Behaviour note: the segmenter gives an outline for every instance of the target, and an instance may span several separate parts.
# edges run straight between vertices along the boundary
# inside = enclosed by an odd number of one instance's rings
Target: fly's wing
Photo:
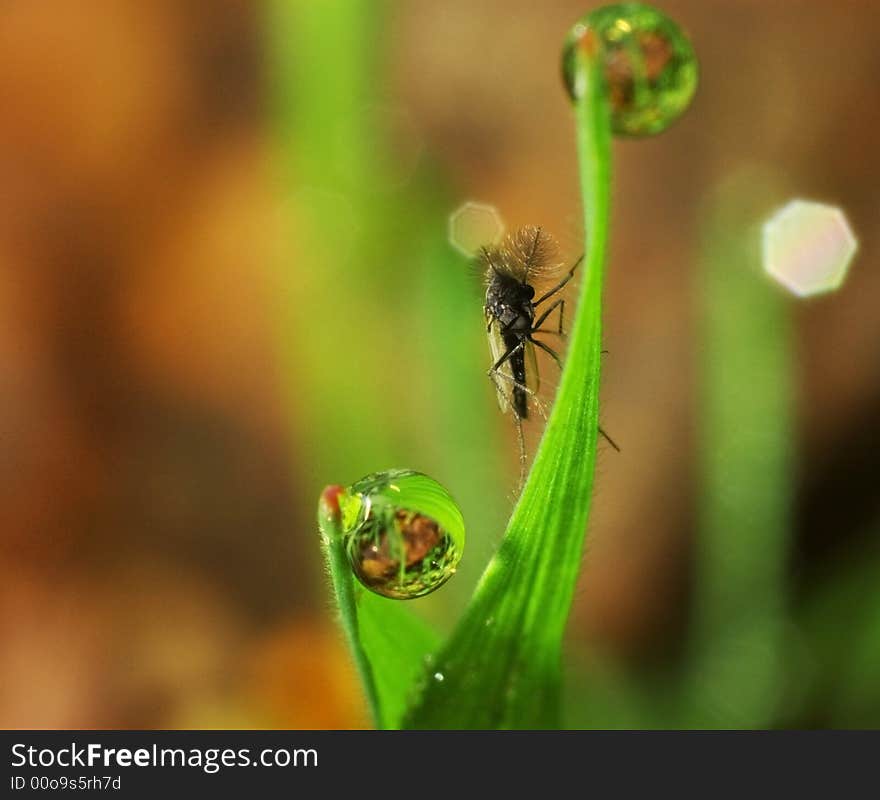
[[[525,351],[525,362],[526,384],[527,388],[533,393],[532,397],[537,397],[538,391],[540,387],[540,381],[535,347],[530,341],[526,340],[524,347]]]
[[[511,361],[507,360],[490,375],[497,391],[498,402],[502,412],[506,412],[511,404],[512,390],[514,386]],[[493,317],[486,315],[489,346],[493,365],[504,355],[507,349],[500,331],[500,323]]]

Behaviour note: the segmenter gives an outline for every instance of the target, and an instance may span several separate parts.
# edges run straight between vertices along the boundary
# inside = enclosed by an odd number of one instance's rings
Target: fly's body
[[[478,261],[485,271],[486,291],[484,311],[492,363],[488,373],[495,387],[501,410],[512,414],[516,426],[520,448],[521,473],[520,484],[524,476],[526,454],[521,422],[529,417],[530,401],[543,413],[543,407],[538,399],[539,377],[535,348],[543,350],[561,367],[561,362],[557,352],[535,335],[548,334],[564,337],[564,300],[559,294],[573,276],[580,260],[553,287],[536,298],[535,283],[558,275],[559,265],[555,241],[539,227],[527,226],[507,236],[497,248],[483,248]],[[550,317],[558,309],[557,324],[544,327]]]
[[[509,406],[518,417],[524,419],[528,417],[528,394],[529,384],[537,380],[537,370],[534,364],[534,347],[528,337],[532,330],[535,312],[533,302],[534,288],[528,284],[524,285],[507,275],[496,274],[487,289],[485,310],[491,355],[494,363],[501,362],[497,367],[498,378],[506,383],[499,388],[498,397],[502,411],[507,411]],[[526,368],[526,354],[530,356],[530,370]]]
[[[492,363],[489,375],[494,384],[501,410],[512,414],[517,430],[520,448],[521,482],[524,474],[526,456],[521,422],[529,416],[530,400],[544,413],[538,397],[539,379],[535,348],[543,349],[559,364],[559,355],[544,342],[534,336],[539,333],[563,334],[564,299],[557,297],[545,308],[540,308],[545,302],[557,295],[573,276],[577,264],[551,289],[536,299],[535,283],[552,275],[559,267],[555,241],[539,227],[527,226],[507,236],[498,248],[484,248],[480,254],[480,264],[484,268],[487,286],[484,310]],[[559,309],[558,327],[544,330],[542,326],[555,309]]]

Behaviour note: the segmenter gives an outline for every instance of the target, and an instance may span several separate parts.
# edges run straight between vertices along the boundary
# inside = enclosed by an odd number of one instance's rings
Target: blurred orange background
[[[266,7],[246,0],[55,0],[7,0],[0,9],[0,591],[0,725],[17,728],[360,727],[369,722],[332,616],[313,527],[319,487],[360,475],[318,475],[295,401],[311,404],[309,375],[285,376],[274,316],[279,268],[297,278],[298,265],[274,258],[281,227],[292,223],[274,167]],[[693,109],[662,138],[616,144],[612,261],[607,292],[603,420],[624,451],[601,455],[584,577],[569,631],[574,641],[639,662],[661,659],[680,637],[688,591],[694,478],[694,269],[706,195],[722,177],[750,167],[774,170],[795,193],[840,204],[860,239],[860,254],[841,293],[798,308],[800,474],[795,578],[808,585],[846,556],[867,547],[864,530],[880,531],[880,272],[876,268],[880,151],[873,145],[880,120],[880,23],[870,3],[679,0],[661,6],[690,32],[701,61],[701,84]],[[579,202],[572,126],[557,67],[561,37],[588,6],[570,1],[411,2],[377,4],[382,84],[376,95],[396,130],[403,164],[432,163],[444,177],[450,211],[469,198],[495,204],[508,224],[543,223],[574,253],[578,247]],[[506,438],[510,476],[516,472],[513,438]],[[511,436],[499,414],[498,436]],[[397,192],[409,191],[405,169]]]

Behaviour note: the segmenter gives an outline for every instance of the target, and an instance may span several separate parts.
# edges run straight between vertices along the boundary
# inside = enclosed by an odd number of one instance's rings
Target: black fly
[[[535,334],[548,333],[563,337],[565,299],[557,296],[572,278],[581,260],[577,261],[559,282],[536,299],[535,282],[551,276],[558,266],[556,243],[540,227],[526,226],[507,236],[497,248],[483,248],[479,255],[479,265],[484,268],[487,288],[484,309],[490,348],[493,363],[488,373],[496,388],[499,404],[503,412],[511,410],[517,428],[521,465],[520,484],[524,476],[526,454],[521,421],[529,417],[529,399],[533,400],[542,414],[546,416],[537,394],[539,382],[535,347],[546,351],[561,368],[560,355],[544,342],[535,338]],[[541,327],[558,308],[558,322],[555,327]],[[613,441],[600,429],[601,433],[617,449]],[[538,308],[548,301],[552,301],[543,309]]]

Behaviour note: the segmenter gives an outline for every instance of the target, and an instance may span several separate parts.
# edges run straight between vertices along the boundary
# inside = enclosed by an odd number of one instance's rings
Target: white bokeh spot
[[[467,201],[450,214],[448,224],[448,237],[450,244],[467,257],[474,257],[481,247],[495,245],[500,241],[504,231],[504,222],[498,210],[492,205],[471,201]]]
[[[764,223],[762,242],[764,270],[773,278],[799,297],[807,297],[836,290],[843,282],[859,245],[842,210],[837,206],[797,199],[791,201],[775,213]]]

